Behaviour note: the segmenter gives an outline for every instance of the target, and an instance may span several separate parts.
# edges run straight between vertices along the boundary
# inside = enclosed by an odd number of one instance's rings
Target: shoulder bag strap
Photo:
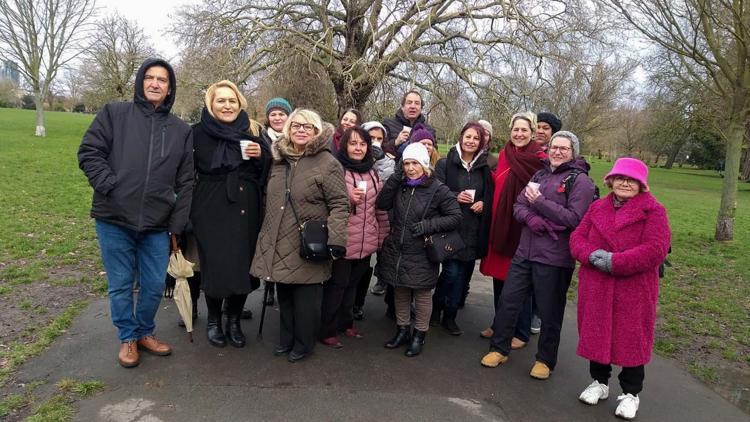
[[[290,169],[291,166],[287,161],[286,166],[286,170],[285,183],[286,191],[285,195],[286,197],[286,201],[291,208],[294,216],[297,223],[298,229],[301,230],[303,226],[301,225],[297,214],[291,198],[291,193],[289,185]]]

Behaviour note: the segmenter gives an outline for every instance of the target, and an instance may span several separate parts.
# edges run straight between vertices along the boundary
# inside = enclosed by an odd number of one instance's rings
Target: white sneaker
[[[599,382],[595,380],[579,395],[579,400],[587,404],[592,405],[596,405],[598,401],[603,399],[607,399],[609,390],[608,385],[599,383]]]
[[[615,411],[615,415],[624,419],[629,420],[634,419],[636,415],[639,405],[639,397],[631,394],[623,394],[617,397],[619,403]]]

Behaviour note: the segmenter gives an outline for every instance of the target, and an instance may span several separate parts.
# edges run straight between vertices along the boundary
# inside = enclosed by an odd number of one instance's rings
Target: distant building
[[[20,85],[20,73],[16,64],[12,61],[8,60],[4,60],[0,69],[0,81],[9,80],[15,84],[16,86]]]

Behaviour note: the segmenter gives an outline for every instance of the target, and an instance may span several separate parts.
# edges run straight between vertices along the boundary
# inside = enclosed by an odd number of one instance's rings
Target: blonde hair
[[[316,130],[316,134],[322,133],[322,120],[319,114],[312,110],[299,108],[291,113],[287,119],[282,130],[285,137],[290,138],[291,136],[291,125],[294,119],[298,117],[298,120],[301,120],[305,123],[313,124]]]
[[[536,114],[528,111],[520,112],[514,114],[511,118],[509,128],[512,129],[516,120],[522,119],[528,122],[532,133],[535,133],[537,129],[537,118]]]
[[[207,90],[204,99],[205,105],[210,115],[215,118],[215,116],[212,110],[212,103],[216,94],[216,90],[219,88],[228,88],[232,90],[235,94],[240,104],[240,110],[247,110],[247,100],[235,84],[230,81],[226,80],[222,80],[211,85]]]

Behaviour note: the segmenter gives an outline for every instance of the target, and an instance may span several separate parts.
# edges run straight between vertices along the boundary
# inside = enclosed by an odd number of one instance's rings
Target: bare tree
[[[750,30],[750,3],[736,0],[682,0],[678,1],[650,0],[633,1],[629,0],[602,0],[625,19],[628,23],[650,41],[674,54],[687,76],[717,97],[723,100],[726,112],[726,122],[721,134],[726,141],[725,175],[722,186],[721,201],[716,225],[715,238],[720,241],[733,239],[740,157],[746,122],[750,116]]]
[[[0,57],[19,63],[19,69],[33,92],[36,110],[36,136],[45,136],[43,101],[48,94],[49,88],[60,70],[81,51],[77,49],[81,40],[86,34],[86,27],[95,10],[95,0],[0,0]]]
[[[136,22],[128,20],[117,14],[106,17],[95,23],[97,37],[90,44],[83,55],[79,73],[87,82],[83,94],[84,101],[90,109],[98,109],[108,102],[129,100],[133,95],[133,86],[136,72],[142,62],[147,58],[155,55],[155,51],[146,35]]]
[[[492,82],[503,83],[495,71],[502,46],[511,45],[517,49],[526,49],[533,55],[544,42],[552,42],[559,33],[575,30],[575,20],[570,11],[578,7],[579,0],[552,1],[539,8],[535,1],[495,0],[455,1],[449,0],[419,0],[406,2],[393,0],[302,1],[294,0],[219,0],[186,8],[173,30],[190,50],[209,51],[216,46],[224,45],[243,58],[235,67],[239,82],[245,81],[253,74],[278,65],[290,54],[301,54],[324,69],[334,88],[339,110],[348,107],[362,108],[369,97],[386,79],[395,78],[419,86],[427,85],[421,78],[426,67],[452,72],[470,86],[489,86]]]

